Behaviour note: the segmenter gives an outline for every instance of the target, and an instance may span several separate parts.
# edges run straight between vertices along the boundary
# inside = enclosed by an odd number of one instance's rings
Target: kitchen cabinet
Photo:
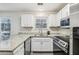
[[[59,25],[60,23],[59,24],[60,21],[56,19],[56,14],[50,14],[48,20],[49,20],[48,25],[50,27],[57,27],[61,25]]]
[[[42,51],[53,51],[53,44],[52,39],[48,38],[47,39],[43,39],[42,42],[44,42],[40,44],[42,44]]]
[[[32,46],[31,51],[43,52],[46,51],[44,52],[49,51],[53,51],[53,40],[50,38],[32,38],[31,43],[31,48]]]
[[[68,4],[63,8],[62,8],[61,12],[62,10],[62,14],[61,18],[64,18],[69,16],[69,9],[70,5]]]
[[[75,4],[76,5],[72,5],[70,8],[70,26],[73,27],[79,27],[79,4]]]
[[[57,26],[60,26],[61,16],[61,10],[57,13],[56,18]]]
[[[60,10],[57,14],[56,16],[57,20],[61,20],[62,11]]]
[[[24,55],[24,43],[22,44],[16,48],[13,52],[14,55]]]
[[[33,15],[31,14],[25,14],[21,16],[21,26],[24,27],[33,27]]]
[[[70,25],[69,20],[69,15],[70,11],[69,13],[70,4],[66,4],[68,5],[64,5],[66,6],[62,8],[56,15],[56,20],[57,26],[64,26],[61,28],[69,28],[69,23]],[[67,25],[60,25],[62,24],[61,21],[64,22],[63,19],[64,20],[66,21],[67,19]],[[64,24],[65,24],[66,23],[64,23]]]

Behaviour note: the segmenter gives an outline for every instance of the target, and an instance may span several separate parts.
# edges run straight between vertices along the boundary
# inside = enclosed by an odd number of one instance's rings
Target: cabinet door
[[[43,42],[42,44],[41,51],[53,51],[53,40],[50,38],[47,38],[43,39],[42,43]]]
[[[32,14],[25,14],[21,16],[21,26],[24,27],[32,27],[32,23],[33,25],[32,21],[33,17]]]
[[[66,5],[62,10],[62,18],[64,18],[68,16],[68,10]]]
[[[69,16],[69,4],[67,4],[62,10],[62,18],[64,18]]]
[[[56,16],[56,26],[60,26],[61,16],[61,11],[59,11]]]
[[[26,15],[22,15],[21,18],[21,26],[24,27],[28,27],[28,17]]]
[[[31,42],[31,44],[32,50],[30,51],[53,51],[53,40],[50,38],[34,38],[36,39],[33,38]]]
[[[62,14],[61,18],[64,18],[65,16],[65,9],[64,8],[66,7],[62,8],[61,12],[62,10]]]
[[[61,9],[57,14],[57,20],[61,20]]]
[[[48,26],[50,27],[57,26],[56,18],[56,14],[53,14],[49,15],[48,21],[49,19]]]
[[[33,27],[33,16],[34,15],[30,14],[26,17],[28,17],[28,22],[27,20],[28,24],[28,27]]]
[[[70,14],[70,4],[67,4],[66,7],[66,13],[68,17]]]
[[[32,38],[31,43],[31,51],[40,51],[41,49],[41,40],[36,38]]]

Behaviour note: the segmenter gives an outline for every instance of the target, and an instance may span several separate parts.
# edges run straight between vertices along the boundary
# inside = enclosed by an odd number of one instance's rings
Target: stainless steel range
[[[54,38],[53,36],[53,43],[57,45],[60,49],[66,53],[70,52],[68,50],[69,46],[68,48],[68,42],[61,39],[59,36],[55,36]],[[64,39],[64,38],[63,37],[63,39]]]

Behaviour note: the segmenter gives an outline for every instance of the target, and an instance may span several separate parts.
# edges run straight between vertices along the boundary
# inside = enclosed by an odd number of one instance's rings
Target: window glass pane
[[[47,28],[47,19],[41,18],[38,19],[37,17],[36,22],[36,28]]]

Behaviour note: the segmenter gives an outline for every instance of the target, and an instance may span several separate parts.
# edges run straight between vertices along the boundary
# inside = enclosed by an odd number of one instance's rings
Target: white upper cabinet
[[[62,10],[62,18],[68,17],[69,15],[69,9],[70,5],[68,4],[63,8],[62,8],[61,12]]]
[[[57,13],[56,18],[56,20],[58,24],[56,25],[60,26],[61,14],[61,10]]]
[[[31,14],[25,14],[21,16],[21,26],[24,27],[33,27],[33,15]]]
[[[56,14],[50,14],[49,17],[48,21],[49,19],[49,27],[55,27],[59,26],[59,23],[60,21],[56,19]]]
[[[62,14],[61,10],[57,13],[56,17],[59,21],[61,18],[61,14],[62,16],[61,12]]]

